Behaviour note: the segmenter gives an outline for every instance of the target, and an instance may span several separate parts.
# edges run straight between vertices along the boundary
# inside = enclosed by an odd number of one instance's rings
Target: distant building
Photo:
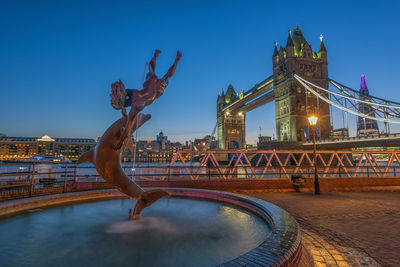
[[[51,156],[55,158],[59,158],[61,157],[68,160],[76,160],[83,153],[93,148],[96,144],[95,139],[75,138],[52,138],[47,135],[40,137],[9,137],[4,135],[0,137],[0,160],[23,160],[30,159],[37,155]]]
[[[161,149],[163,150],[166,149],[167,143],[168,143],[168,139],[166,135],[165,137],[164,134],[162,131],[157,135],[157,142],[161,145]]]
[[[359,116],[358,118],[357,125],[357,136],[363,136],[374,135],[379,134],[379,130],[377,121],[375,120]],[[371,99],[364,74],[362,76],[361,74],[360,89],[359,94],[360,100],[364,100],[365,101],[370,102]],[[359,105],[359,112],[366,115],[370,117],[375,117],[375,111],[371,104],[370,106],[369,104],[360,102]]]
[[[339,129],[334,129],[332,132],[331,137],[332,139],[336,139],[349,138],[349,132],[348,128],[337,128]]]
[[[156,136],[156,140],[144,140],[136,142],[136,158],[127,148],[124,152],[122,156],[122,161],[126,162],[130,161],[131,162],[135,160],[138,162],[169,162],[178,150],[182,150],[183,146],[180,142],[173,143],[169,141],[167,135],[166,137],[162,131]]]
[[[259,135],[257,145],[257,149],[264,149],[268,144],[272,142],[272,137],[268,136],[263,136]]]

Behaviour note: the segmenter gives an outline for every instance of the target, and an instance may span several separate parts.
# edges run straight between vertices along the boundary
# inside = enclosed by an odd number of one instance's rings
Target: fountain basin
[[[174,202],[176,198],[184,198],[190,201],[197,200],[204,200],[223,203],[224,207],[233,208],[238,207],[259,216],[267,226],[269,232],[251,232],[258,223],[249,223],[250,230],[244,230],[250,232],[251,241],[260,238],[246,247],[239,249],[241,255],[237,255],[237,251],[229,256],[219,257],[224,262],[217,262],[217,264],[237,264],[241,265],[252,264],[261,265],[290,266],[298,266],[301,259],[303,249],[301,245],[301,238],[298,225],[289,213],[272,204],[258,199],[237,194],[207,190],[185,189],[166,188],[171,195]],[[104,190],[95,192],[65,194],[48,197],[29,199],[2,204],[0,208],[0,214],[4,215],[7,214],[40,208],[53,205],[63,205],[71,202],[100,199],[109,199],[124,198],[124,195],[115,190]],[[151,207],[143,211],[144,220],[150,211],[151,215]],[[222,240],[220,245],[223,250],[224,242],[230,244],[232,240],[228,242]],[[118,231],[118,227],[113,230],[111,226],[111,231]],[[249,240],[240,242],[247,244]],[[235,220],[235,215],[229,220]],[[124,206],[124,213],[128,209]],[[64,220],[68,220],[67,213]],[[216,266],[216,261],[211,264]],[[120,220],[126,221],[125,217]]]

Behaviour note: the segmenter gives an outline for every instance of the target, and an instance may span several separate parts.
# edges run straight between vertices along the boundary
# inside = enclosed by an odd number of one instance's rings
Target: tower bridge
[[[218,94],[217,103],[218,149],[246,149],[245,127],[246,123],[246,113],[272,101],[275,103],[275,117],[277,142],[288,144],[292,143],[301,144],[307,147],[308,142],[307,133],[310,129],[308,124],[307,117],[312,114],[318,116],[318,122],[319,142],[328,147],[332,147],[334,132],[331,115],[331,108],[337,108],[347,115],[350,114],[358,116],[357,125],[357,137],[375,137],[367,140],[360,138],[349,139],[344,133],[348,129],[341,129],[343,133],[342,140],[336,140],[345,148],[355,142],[362,143],[362,146],[372,144],[382,144],[386,146],[396,143],[400,137],[396,135],[390,135],[389,123],[400,123],[400,107],[400,103],[372,96],[369,93],[365,78],[362,75],[359,91],[350,88],[328,77],[328,68],[327,51],[324,44],[322,34],[320,38],[320,44],[318,52],[314,52],[311,45],[306,41],[300,28],[297,26],[292,33],[289,29],[286,47],[278,47],[276,41],[272,60],[273,74],[247,91],[242,90],[238,95],[232,84],[228,86],[227,91]],[[384,136],[379,136],[378,121],[384,122],[386,132]]]

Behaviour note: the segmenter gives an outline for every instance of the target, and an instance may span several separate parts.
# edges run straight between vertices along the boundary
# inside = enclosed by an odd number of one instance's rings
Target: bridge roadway
[[[360,137],[352,137],[348,138],[319,140],[316,142],[318,150],[322,149],[329,150],[336,150],[364,148],[373,148],[374,150],[378,149],[379,150],[383,148],[400,148],[400,133],[395,134],[381,134],[372,136]],[[286,142],[271,141],[271,142],[264,143],[261,147],[249,149],[250,150],[255,150],[260,149],[265,150],[269,150],[273,149],[278,150],[289,150],[293,149],[300,150],[309,150],[313,149],[313,145],[312,141],[302,142]]]
[[[224,108],[222,112],[247,112],[257,108],[258,107],[270,102],[273,101],[275,96],[273,87],[274,83],[273,74],[261,82],[257,84],[252,88],[244,93],[243,98],[237,100]],[[334,80],[328,79],[329,82]],[[354,89],[349,89],[352,90],[356,92]],[[341,84],[336,82],[337,84]]]
[[[223,109],[223,112],[247,112],[252,110],[258,107],[274,100],[273,81],[273,76],[271,76],[266,79],[260,83],[255,85],[253,88],[245,92],[243,98],[239,99],[231,104],[227,106]],[[258,96],[263,95],[260,97]]]
[[[346,149],[355,148],[378,147],[400,147],[400,133],[394,134],[382,134],[370,136],[360,137],[354,137],[338,139],[333,139],[321,140],[316,142],[317,148],[322,149]],[[303,149],[312,149],[313,143],[310,141],[303,144]]]

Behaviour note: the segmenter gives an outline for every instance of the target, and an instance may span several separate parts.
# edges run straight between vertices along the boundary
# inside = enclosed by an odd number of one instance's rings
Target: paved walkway
[[[241,192],[269,201],[283,208],[294,216],[303,229],[303,240],[316,261],[316,266],[400,266],[400,192],[344,192],[326,193],[316,196],[311,193],[267,193],[263,192],[257,193]]]

